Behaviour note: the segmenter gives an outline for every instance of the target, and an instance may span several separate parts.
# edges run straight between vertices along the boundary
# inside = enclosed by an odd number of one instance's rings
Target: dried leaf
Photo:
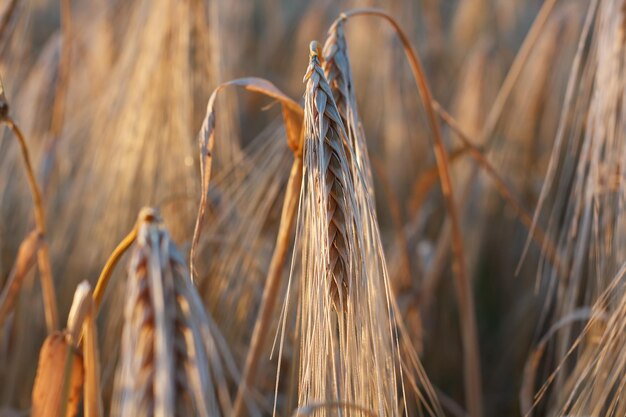
[[[81,397],[81,392],[83,381],[83,365],[81,357],[76,353],[67,349],[71,349],[64,332],[56,332],[47,337],[40,351],[39,362],[32,395],[32,417],[56,417],[62,405],[61,400],[64,385],[66,362],[69,353],[71,362],[69,384],[65,417],[71,417],[76,415]]]
[[[247,78],[237,79],[224,84],[224,86],[229,85],[235,85],[243,87],[248,90],[266,95],[279,101],[282,107],[283,117],[287,135],[288,146],[298,155],[301,151],[301,134],[303,119],[303,109],[299,104],[287,96],[273,84],[267,80],[255,77],[249,77]]]
[[[197,247],[200,237],[205,215],[210,177],[211,175],[212,155],[215,139],[215,132],[216,116],[215,103],[218,92],[228,86],[238,86],[250,91],[259,93],[280,101],[286,131],[288,145],[299,158],[302,148],[301,138],[303,118],[303,109],[299,104],[287,96],[273,84],[265,79],[254,77],[250,77],[233,80],[219,85],[213,92],[208,101],[205,118],[198,136],[200,151],[201,185],[202,191],[200,205],[195,225],[190,256],[190,266],[192,279],[195,275],[194,260]]]
[[[20,245],[15,263],[4,288],[0,296],[0,328],[6,317],[12,310],[15,300],[23,282],[25,276],[35,263],[37,250],[40,243],[39,234],[35,229],[24,239]]]

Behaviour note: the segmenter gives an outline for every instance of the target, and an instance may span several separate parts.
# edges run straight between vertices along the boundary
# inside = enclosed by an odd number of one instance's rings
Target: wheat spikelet
[[[227,414],[231,406],[226,379],[228,375],[235,377],[237,372],[224,343],[211,319],[203,311],[200,299],[191,282],[184,260],[172,243],[168,234],[159,223],[158,216],[155,212],[139,228],[136,246],[131,260],[125,312],[121,354],[117,373],[112,415],[119,416],[185,416],[189,415],[216,416]]]
[[[323,49],[324,61],[323,66],[325,75],[332,90],[334,99],[342,119],[347,134],[354,151],[355,162],[353,176],[358,182],[364,174],[366,182],[363,186],[373,196],[373,181],[366,140],[363,129],[360,124],[354,91],[353,81],[348,54],[348,49],[344,31],[344,19],[338,19],[331,27],[328,32],[328,36]]]
[[[356,252],[352,247],[349,235],[355,226],[353,223],[357,214],[352,212],[356,207],[348,157],[349,153],[346,152],[347,140],[338,110],[333,100],[332,93],[321,68],[317,51],[312,50],[310,62],[305,78],[307,85],[305,97],[305,141],[306,153],[305,158],[312,170],[319,169],[320,178],[315,179],[322,182],[313,185],[312,190],[318,189],[322,192],[316,202],[325,213],[320,224],[328,238],[324,245],[327,249],[329,277],[323,279],[330,284],[332,297],[337,309],[344,309],[349,283],[349,277],[351,268],[349,256],[351,252]],[[324,256],[326,251],[322,249]]]

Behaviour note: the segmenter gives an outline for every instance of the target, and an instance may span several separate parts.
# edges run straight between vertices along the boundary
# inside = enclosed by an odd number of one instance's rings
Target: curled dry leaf
[[[303,117],[303,109],[299,104],[287,96],[273,84],[265,79],[254,77],[250,77],[233,80],[219,85],[213,92],[208,102],[205,118],[198,136],[200,151],[201,185],[201,200],[194,231],[190,256],[191,273],[193,278],[195,273],[193,264],[197,247],[200,237],[205,215],[211,171],[216,124],[216,112],[215,105],[217,94],[224,88],[230,86],[237,86],[245,88],[246,90],[263,94],[280,102],[284,121],[288,144],[296,156],[301,155],[301,136]]]

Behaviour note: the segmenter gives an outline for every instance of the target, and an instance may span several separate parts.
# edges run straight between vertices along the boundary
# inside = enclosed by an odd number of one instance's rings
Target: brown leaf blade
[[[56,332],[47,337],[40,351],[39,362],[32,395],[32,417],[57,417],[58,413],[63,407],[66,411],[65,416],[71,417],[76,415],[81,397],[83,378],[83,365],[81,357],[72,351],[64,333]],[[71,373],[67,381],[69,385],[66,405],[61,404],[64,390],[66,363],[69,354],[71,363],[69,369]]]
[[[254,77],[248,77],[229,81],[220,85],[214,90],[209,99],[204,120],[198,136],[200,151],[201,185],[201,200],[195,225],[190,254],[190,268],[193,279],[195,275],[194,260],[201,233],[206,211],[215,137],[216,121],[216,112],[215,105],[217,94],[224,88],[230,86],[242,87],[249,91],[259,93],[276,100],[281,104],[283,118],[289,147],[293,150],[295,155],[299,157],[301,153],[302,143],[301,138],[304,113],[301,106],[285,94],[272,83],[262,78]]]
[[[19,247],[17,257],[6,284],[0,295],[0,328],[10,312],[11,312],[17,296],[21,287],[26,274],[30,271],[34,264],[36,259],[36,254],[40,244],[39,233],[34,229],[22,242]]]

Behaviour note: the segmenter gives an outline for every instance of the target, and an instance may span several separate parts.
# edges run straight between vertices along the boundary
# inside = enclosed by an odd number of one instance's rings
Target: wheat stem
[[[495,100],[488,114],[480,136],[479,144],[486,144],[492,137],[505,105],[520,75],[524,65],[527,61],[531,51],[549,18],[551,12],[555,6],[558,0],[546,0],[543,4],[532,25],[506,76],[504,81],[499,89]]]
[[[259,361],[265,341],[269,333],[269,328],[273,311],[276,304],[284,265],[290,245],[291,235],[297,209],[302,181],[302,173],[303,163],[302,158],[296,156],[292,166],[284,200],[275,248],[272,256],[259,311],[252,335],[241,382],[239,386],[232,415],[234,417],[238,417],[244,414],[243,404],[248,389],[255,381]]]
[[[100,274],[93,294],[94,306],[94,311],[97,313],[109,281],[113,271],[120,259],[137,238],[137,225],[135,225],[131,231],[127,234],[114,250],[108,259]]]
[[[45,215],[41,191],[37,183],[32,166],[29,150],[24,136],[21,130],[10,116],[5,115],[2,120],[13,133],[19,143],[30,189],[34,204],[34,214],[37,231],[41,237],[41,242],[37,251],[37,258],[41,276],[41,281],[44,303],[45,317],[47,328],[49,334],[58,329],[59,324],[58,315],[58,311],[54,286],[54,282],[47,244],[45,241],[46,228]]]
[[[559,271],[559,275],[565,277],[565,272],[559,259],[554,244],[546,235],[543,229],[537,225],[533,228],[533,222],[532,215],[524,208],[519,200],[494,167],[483,154],[480,150],[464,132],[456,121],[449,113],[444,110],[438,102],[434,101],[433,106],[440,117],[457,135],[462,142],[467,147],[470,154],[494,182],[496,190],[502,197],[513,209],[524,226],[528,229],[531,236],[536,242],[538,246],[544,250],[547,257],[551,264]],[[516,273],[519,273],[520,265],[518,265]]]
[[[93,294],[94,306],[94,316],[96,316],[113,271],[120,259],[137,238],[139,227],[145,222],[152,221],[155,217],[155,213],[153,209],[142,209],[139,214],[137,221],[132,229],[116,247],[105,264],[100,274]]]
[[[74,354],[74,348],[68,344],[66,348],[66,353],[63,370],[63,375],[61,389],[61,394],[59,404],[59,408],[57,414],[58,417],[65,417],[67,414],[67,409],[69,400],[70,388],[71,383],[72,379]]]

